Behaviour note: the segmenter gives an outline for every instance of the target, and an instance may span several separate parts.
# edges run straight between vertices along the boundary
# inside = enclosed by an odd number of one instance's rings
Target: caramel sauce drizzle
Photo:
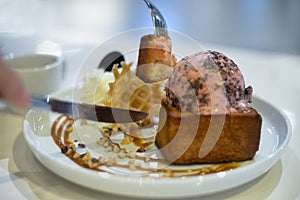
[[[67,157],[77,164],[82,167],[87,168],[98,171],[105,172],[105,171],[95,167],[90,167],[85,161],[84,163],[84,159],[87,154],[88,153],[84,153],[77,156],[75,156],[76,152],[75,150],[71,150],[68,154],[68,150],[72,148],[72,144],[70,141],[69,136],[72,131],[71,127],[75,121],[74,118],[66,116],[67,115],[60,115],[54,122],[52,125],[51,130],[51,135],[55,143]],[[64,128],[67,123],[67,126],[64,132],[64,141],[61,140]],[[59,122],[64,118],[65,118],[62,123],[58,126]]]
[[[99,164],[99,160],[91,157],[88,151],[82,154],[78,154],[76,151],[76,147],[73,142],[70,138],[70,135],[73,130],[73,126],[75,119],[71,117],[64,115],[60,115],[53,123],[51,129],[51,134],[52,138],[56,145],[60,148],[62,153],[66,155],[67,157],[78,165],[82,167],[100,172],[113,173],[102,169],[98,167],[102,165],[128,169],[131,167],[127,164],[122,164],[117,162],[110,164]],[[149,172],[148,174],[144,174],[141,176],[149,176],[152,174],[159,174],[164,177],[168,177],[189,176],[196,176],[215,173],[234,169],[241,166],[243,164],[240,162],[235,162],[233,163],[229,163],[215,164],[208,167],[204,167],[185,169],[162,169],[148,168],[137,165],[135,166],[136,170],[144,171],[145,172]],[[141,147],[147,147],[154,142],[145,142],[141,139],[137,139],[133,141],[135,145]],[[150,158],[150,162],[158,162],[162,164],[167,164],[166,160]],[[144,160],[146,157],[136,155],[135,159],[140,160]]]
[[[152,144],[154,143],[152,142],[146,142],[142,139],[144,138],[139,138],[135,137],[133,140],[134,145],[138,147],[146,148]]]

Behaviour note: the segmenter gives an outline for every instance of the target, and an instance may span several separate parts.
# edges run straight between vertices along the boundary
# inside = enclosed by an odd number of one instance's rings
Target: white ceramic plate
[[[55,144],[50,134],[50,129],[52,123],[58,115],[54,113],[40,110],[30,110],[25,117],[23,128],[24,137],[33,153],[40,162],[53,172],[70,181],[89,188],[110,193],[128,196],[137,197],[172,198],[199,196],[215,193],[230,189],[246,183],[260,176],[269,170],[280,157],[283,150],[287,145],[291,136],[291,128],[290,123],[286,115],[268,103],[258,98],[254,98],[253,106],[259,111],[263,119],[260,148],[253,161],[246,163],[240,167],[227,171],[204,175],[199,176],[166,178],[144,177],[138,175],[134,172],[128,171],[124,174],[117,173],[97,172],[92,170],[80,167],[65,156]],[[69,92],[64,91],[58,95],[63,98],[68,98]]]

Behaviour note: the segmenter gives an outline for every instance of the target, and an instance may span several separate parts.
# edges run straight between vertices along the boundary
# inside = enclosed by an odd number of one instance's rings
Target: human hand
[[[10,103],[20,106],[28,106],[30,101],[30,96],[23,82],[17,73],[16,73],[5,63],[1,57],[0,58],[0,96],[2,97]]]

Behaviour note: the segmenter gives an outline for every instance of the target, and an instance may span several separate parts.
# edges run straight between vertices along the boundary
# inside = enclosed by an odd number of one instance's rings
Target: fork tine
[[[146,0],[143,1],[147,4],[147,5],[151,14],[154,28],[154,32],[156,36],[161,35],[168,35],[167,29],[167,25],[165,20],[161,13],[160,12],[150,1]]]

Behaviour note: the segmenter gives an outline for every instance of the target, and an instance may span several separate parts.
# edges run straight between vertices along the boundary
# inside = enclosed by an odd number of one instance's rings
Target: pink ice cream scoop
[[[215,51],[207,51],[205,52],[200,52],[190,56],[187,56],[177,63],[166,85],[166,102],[170,105],[177,108],[182,111],[186,111],[194,113],[207,114],[221,114],[239,111],[247,111],[251,108],[249,104],[252,100],[252,86],[245,87],[244,78],[237,65],[223,54]]]

